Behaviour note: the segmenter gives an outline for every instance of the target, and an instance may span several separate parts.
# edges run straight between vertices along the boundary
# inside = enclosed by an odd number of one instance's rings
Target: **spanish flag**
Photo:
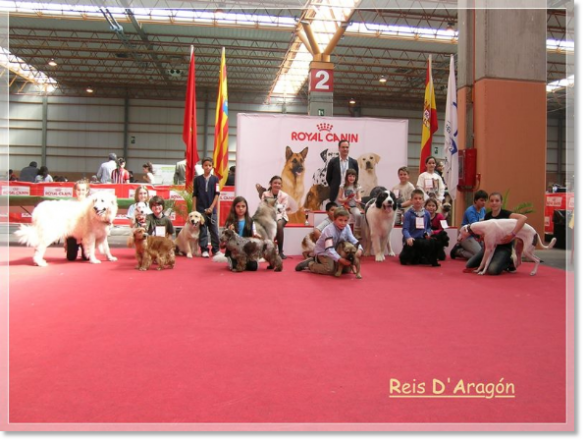
[[[429,55],[428,65],[427,70],[423,117],[421,147],[420,164],[419,168],[421,173],[426,171],[425,161],[427,157],[431,156],[432,135],[438,130],[438,123],[436,106],[431,65],[431,55]]]
[[[186,189],[192,189],[194,177],[194,172],[195,164],[199,161],[199,157],[197,147],[196,88],[194,47],[191,45],[191,51],[190,60],[187,83],[184,116],[183,139],[186,146],[186,150],[185,157],[186,161],[185,178],[185,185]]]
[[[225,60],[225,48],[222,48],[218,93],[216,109],[215,136],[213,158],[214,170],[215,174],[219,179],[219,188],[223,188],[228,176],[228,120],[228,100],[227,77],[227,72]]]

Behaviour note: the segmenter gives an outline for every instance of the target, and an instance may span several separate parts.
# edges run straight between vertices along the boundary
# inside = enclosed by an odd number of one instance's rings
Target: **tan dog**
[[[194,211],[189,214],[184,227],[180,232],[175,241],[178,252],[190,258],[194,255],[198,257],[200,256],[199,238],[201,225],[205,224],[204,217],[199,212]]]
[[[378,154],[372,153],[367,153],[360,156],[357,160],[359,168],[359,183],[362,188],[362,194],[366,196],[370,195],[371,192],[374,187],[378,186],[378,179],[376,173],[376,166],[379,162],[381,158]]]
[[[285,151],[286,162],[281,174],[282,180],[282,191],[288,194],[291,199],[295,202],[296,207],[291,206],[294,212],[298,208],[302,207],[302,200],[304,193],[304,181],[305,169],[304,165],[306,157],[308,153],[308,147],[305,147],[300,153],[294,153],[288,145]]]
[[[149,236],[144,228],[136,228],[128,239],[127,243],[130,247],[134,245],[136,252],[136,258],[138,263],[136,268],[142,271],[147,271],[154,259],[158,265],[157,270],[161,270],[166,266],[171,269],[175,266],[175,255],[174,250],[175,246],[172,240],[164,237]]]
[[[348,271],[353,271],[357,279],[362,279],[360,271],[361,267],[359,258],[356,254],[358,250],[353,244],[347,241],[342,241],[337,245],[336,250],[341,257],[350,261],[352,265],[348,266]],[[344,271],[346,267],[338,262],[335,274],[336,277],[339,277]]]
[[[305,259],[310,257],[314,257],[314,252],[315,246],[317,239],[314,230],[312,232],[306,235],[303,239],[301,244],[302,248],[302,254]]]

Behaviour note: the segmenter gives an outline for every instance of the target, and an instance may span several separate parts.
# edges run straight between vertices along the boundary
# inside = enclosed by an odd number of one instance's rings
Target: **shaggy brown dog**
[[[134,245],[136,252],[136,258],[138,263],[136,268],[143,271],[147,271],[154,259],[158,265],[157,270],[161,270],[166,266],[171,269],[174,268],[175,263],[174,242],[167,238],[163,237],[149,236],[144,228],[135,228],[132,235],[128,239],[127,243],[130,248]]]
[[[227,250],[229,250],[234,264],[232,271],[237,272],[243,272],[246,268],[246,263],[251,260],[259,260],[262,256],[269,264],[268,269],[272,269],[276,272],[282,271],[283,267],[282,261],[273,242],[266,240],[261,240],[254,238],[243,238],[232,230],[226,228],[222,233],[220,240]]]
[[[353,271],[357,279],[362,279],[360,271],[361,267],[359,258],[356,254],[358,250],[353,244],[347,241],[342,241],[337,245],[336,250],[341,257],[346,259],[351,262],[351,266],[348,266],[348,271]],[[334,276],[339,277],[343,273],[346,267],[338,262],[336,271]]]

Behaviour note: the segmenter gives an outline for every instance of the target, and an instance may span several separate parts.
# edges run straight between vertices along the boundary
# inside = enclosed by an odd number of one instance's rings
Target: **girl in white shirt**
[[[429,156],[425,161],[427,171],[420,174],[417,181],[417,187],[423,190],[427,196],[432,192],[437,200],[438,199],[440,203],[444,200],[445,186],[441,177],[435,171],[437,162],[435,157]]]

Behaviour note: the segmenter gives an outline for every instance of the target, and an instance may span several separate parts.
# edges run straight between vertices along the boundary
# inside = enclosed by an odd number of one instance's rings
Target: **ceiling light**
[[[356,104],[356,100],[352,98],[349,100],[349,104],[351,105],[355,105]]]
[[[48,65],[53,67],[57,66],[57,62],[52,58],[48,61]]]
[[[381,75],[379,79],[379,81],[381,84],[385,84],[387,81],[387,77],[383,75]]]
[[[86,90],[86,92],[91,94],[92,92],[93,94],[94,90],[92,87],[87,87]]]

